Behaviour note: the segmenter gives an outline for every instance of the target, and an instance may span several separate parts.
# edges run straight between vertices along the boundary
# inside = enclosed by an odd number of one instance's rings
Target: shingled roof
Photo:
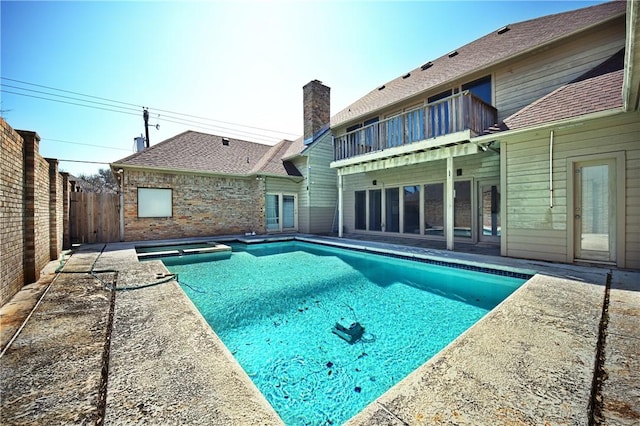
[[[274,146],[267,145],[193,131],[186,131],[135,154],[114,162],[111,166],[127,166],[180,171],[193,171],[244,176],[255,174],[265,174],[287,176],[300,176],[300,172],[289,162],[282,161],[282,156],[294,142],[284,140]]]
[[[446,54],[393,80],[384,84],[384,89],[380,90],[376,88],[332,117],[331,122],[332,127],[343,124],[363,115],[368,114],[484,68],[489,67],[538,47],[542,46],[597,24],[625,14],[626,1],[612,1],[606,3],[572,11],[550,15],[518,23],[510,24],[468,44],[455,50],[455,55]]]
[[[591,113],[623,107],[622,93],[624,60],[624,49],[623,49],[601,64],[569,83],[564,85],[505,119],[500,130],[511,130],[539,125],[545,123],[574,117]]]

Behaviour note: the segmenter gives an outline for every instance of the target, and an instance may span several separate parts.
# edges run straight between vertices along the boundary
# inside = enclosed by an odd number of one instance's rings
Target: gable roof
[[[332,127],[346,123],[363,115],[368,114],[484,68],[489,67],[598,24],[625,14],[626,1],[612,1],[606,3],[572,11],[550,15],[509,25],[502,28],[455,50],[456,54],[452,56],[444,55],[393,80],[373,90],[332,117],[331,122]]]
[[[283,160],[290,147],[295,145],[294,142],[287,140],[282,140],[281,142],[271,147],[267,153],[261,158],[253,169],[251,174],[273,174],[277,175],[284,174],[290,176],[302,176],[298,169],[289,161]]]
[[[249,175],[259,173],[287,176],[300,176],[299,170],[283,163],[281,154],[285,152],[292,142],[284,140],[274,146],[267,145],[193,131],[186,131],[150,147],[144,150],[112,163],[112,166],[125,166],[186,171],[190,171],[237,175]],[[224,138],[229,144],[223,143]]]
[[[501,126],[501,130],[511,130],[539,125],[545,123],[622,107],[623,101],[621,94],[622,90],[624,69],[624,48],[607,60],[591,70],[520,110],[509,117],[505,118]]]

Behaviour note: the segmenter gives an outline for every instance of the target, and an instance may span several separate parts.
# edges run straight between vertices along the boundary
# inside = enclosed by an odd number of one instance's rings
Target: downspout
[[[341,169],[338,169],[338,227],[338,237],[343,238],[343,177]]]
[[[552,130],[550,131],[549,150],[549,207],[553,209],[553,153],[554,131]]]

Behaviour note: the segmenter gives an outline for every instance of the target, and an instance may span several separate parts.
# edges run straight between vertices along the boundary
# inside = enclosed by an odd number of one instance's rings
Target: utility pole
[[[149,113],[147,108],[143,108],[143,117],[145,125],[145,130],[146,138],[145,140],[146,148],[149,148],[150,144],[149,137],[149,130],[148,125],[149,117]]]

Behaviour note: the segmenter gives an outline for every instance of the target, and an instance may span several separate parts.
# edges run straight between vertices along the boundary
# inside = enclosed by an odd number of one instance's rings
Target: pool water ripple
[[[168,260],[167,267],[185,282],[184,290],[286,424],[342,424],[456,338],[523,283],[522,279],[449,268],[298,242],[260,244],[256,247],[235,245],[232,258],[207,263],[173,264]],[[359,321],[371,339],[350,344],[331,332],[337,321],[347,325]],[[198,293],[191,290],[191,284],[206,292]]]

